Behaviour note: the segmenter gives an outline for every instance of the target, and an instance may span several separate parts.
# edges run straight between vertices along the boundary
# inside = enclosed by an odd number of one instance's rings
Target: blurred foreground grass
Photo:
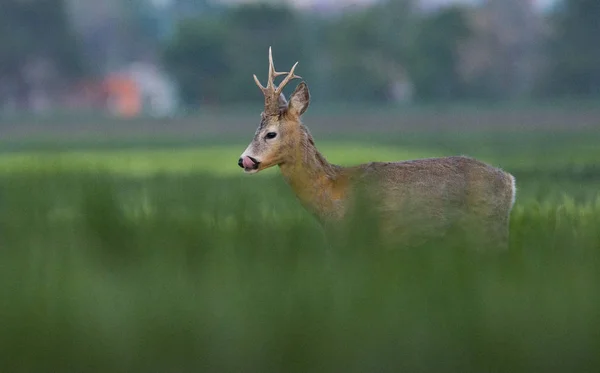
[[[363,233],[373,228],[366,221],[348,233],[347,244],[327,243],[316,222],[301,208],[279,175],[218,177],[205,166],[217,164],[233,168],[242,147],[222,147],[216,154],[206,149],[139,153],[130,164],[123,153],[87,153],[87,158],[64,152],[59,163],[48,162],[45,155],[32,160],[18,153],[0,157],[0,283],[0,372],[142,371],[163,372],[420,371],[599,371],[600,363],[600,174],[593,163],[582,163],[584,172],[561,165],[551,168],[518,168],[512,157],[491,159],[517,175],[520,195],[511,221],[511,250],[502,254],[473,252],[450,240],[417,250],[384,252]],[[433,156],[424,143],[420,151],[376,147],[362,152],[343,144],[323,151],[332,161]],[[126,175],[138,169],[137,178]],[[164,172],[181,166],[180,172]]]

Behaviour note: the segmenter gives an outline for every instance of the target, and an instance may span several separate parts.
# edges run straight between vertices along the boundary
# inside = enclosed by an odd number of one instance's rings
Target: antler
[[[279,72],[275,71],[272,55],[272,50],[269,46],[269,72],[267,86],[263,87],[255,74],[253,75],[255,82],[265,96],[265,114],[275,114],[279,113],[279,97],[282,93],[284,87],[293,79],[302,78],[294,74],[295,69],[298,64],[297,61],[289,72]],[[287,75],[279,86],[275,86],[274,81],[275,78],[283,75]]]

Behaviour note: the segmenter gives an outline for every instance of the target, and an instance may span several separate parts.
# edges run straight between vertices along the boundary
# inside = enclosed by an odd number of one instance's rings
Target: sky
[[[300,7],[313,6],[318,3],[325,5],[332,5],[338,3],[345,3],[349,5],[363,5],[377,2],[377,0],[286,0]],[[420,0],[423,6],[429,8],[454,4],[474,4],[481,3],[483,0]],[[533,0],[537,9],[546,9],[551,6],[559,0]],[[229,2],[242,1],[253,1],[251,0],[224,0]]]
[[[318,4],[329,7],[339,3],[345,3],[345,5],[365,5],[377,2],[379,0],[278,0],[292,3],[301,8],[312,7]],[[420,0],[420,1],[424,7],[429,8],[454,4],[474,4],[481,3],[483,0]],[[561,0],[534,0],[537,9],[543,10],[548,8]],[[243,3],[256,2],[256,0],[216,0],[225,3]],[[149,0],[162,7],[168,4],[173,0]],[[272,2],[276,2],[278,1],[270,0]]]
[[[419,0],[428,6],[436,6],[454,4],[458,3],[469,4],[474,4],[481,3],[483,0]],[[535,5],[539,9],[546,9],[551,6],[559,0],[533,0]]]

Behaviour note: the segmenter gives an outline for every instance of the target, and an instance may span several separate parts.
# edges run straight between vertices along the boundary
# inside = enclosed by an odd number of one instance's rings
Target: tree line
[[[243,102],[258,95],[250,79],[253,72],[264,78],[266,74],[266,53],[268,46],[273,46],[277,68],[281,70],[290,67],[296,60],[300,61],[299,71],[310,79],[311,90],[325,101],[368,102],[381,102],[411,98],[417,101],[499,100],[521,98],[572,96],[594,96],[600,94],[600,46],[595,39],[600,33],[600,3],[595,0],[566,0],[549,15],[541,16],[524,7],[525,2],[518,0],[489,0],[480,8],[455,6],[425,13],[416,11],[412,1],[389,1],[363,10],[345,13],[335,17],[296,12],[288,8],[261,4],[240,6],[187,19],[179,23],[173,36],[165,43],[163,51],[164,62],[180,84],[182,96],[188,103],[207,102]]]
[[[326,101],[369,102],[394,100],[394,86],[404,86],[419,99],[460,99],[470,94],[468,85],[459,78],[457,49],[469,36],[470,32],[462,10],[458,8],[450,8],[420,19],[407,7],[407,3],[396,2],[387,6],[374,6],[363,11],[348,13],[334,18],[296,12],[288,8],[262,4],[240,6],[215,13],[187,19],[179,23],[173,37],[165,43],[163,51],[164,61],[179,83],[182,95],[188,103],[217,101],[224,102],[243,102],[258,96],[252,80],[252,73],[266,79],[268,46],[272,46],[277,70],[289,69],[295,61],[300,61],[298,71],[310,81],[311,90]]]
[[[496,100],[520,98],[576,96],[594,97],[600,95],[600,46],[596,39],[600,32],[600,3],[596,0],[564,0],[552,13],[542,16],[532,13],[522,0],[487,0],[479,7],[448,7],[432,12],[418,11],[414,0],[383,1],[374,6],[333,15],[295,11],[288,7],[263,4],[250,4],[233,7],[208,6],[209,2],[188,2],[188,6],[202,4],[202,11],[178,17],[175,23],[167,28],[144,0],[129,1],[119,16],[119,24],[109,23],[86,29],[85,35],[72,26],[68,10],[77,5],[88,18],[79,20],[79,24],[88,27],[96,15],[88,9],[100,7],[100,3],[69,0],[2,0],[0,22],[0,102],[7,93],[25,94],[37,84],[60,86],[83,77],[102,73],[102,56],[132,58],[151,49],[159,62],[177,82],[184,103],[190,105],[241,103],[262,99],[252,80],[252,73],[265,80],[267,72],[267,49],[272,45],[277,69],[288,70],[296,61],[300,61],[298,73],[308,80],[312,94],[322,102],[354,102]],[[101,36],[111,34],[120,44],[116,47],[98,45]],[[41,83],[37,75],[45,77]]]

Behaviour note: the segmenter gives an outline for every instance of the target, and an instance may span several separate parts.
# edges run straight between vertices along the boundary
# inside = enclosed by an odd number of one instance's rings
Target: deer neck
[[[322,220],[333,220],[341,214],[341,202],[345,192],[345,181],[341,173],[342,167],[329,163],[322,154],[318,151],[310,134],[303,131],[299,141],[291,147],[292,153],[288,161],[280,164],[280,169],[283,176],[303,205]]]

